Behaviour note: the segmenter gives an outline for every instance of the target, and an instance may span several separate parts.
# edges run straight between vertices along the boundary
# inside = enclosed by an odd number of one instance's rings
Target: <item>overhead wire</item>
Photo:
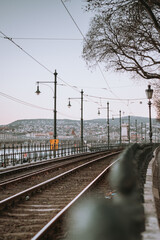
[[[10,41],[21,50],[33,60],[46,70],[53,75],[55,73],[52,71],[39,61],[29,53],[25,50],[19,45],[14,41],[13,40],[11,37],[9,37],[1,31],[0,32],[4,37],[6,39]],[[59,79],[68,86],[75,90],[76,91],[78,90],[76,89],[61,78],[59,76],[58,79]]]
[[[1,96],[9,99],[13,101],[27,106],[35,108],[49,111],[53,111],[53,109],[50,109],[46,108],[36,105],[35,105],[31,103],[29,103],[14,97],[9,95],[2,92],[0,92],[0,94]]]
[[[13,40],[13,39],[9,37],[1,31],[0,32],[5,38],[6,39],[10,41],[22,51],[31,58],[42,67],[48,71],[49,73],[54,74],[52,71],[40,62],[34,57],[25,50],[14,41]]]
[[[119,99],[116,98],[102,97],[91,95],[86,94],[86,96],[99,99],[103,99],[117,101],[128,101],[126,102],[131,101],[136,101],[145,100],[148,98],[142,98],[128,99],[123,99],[119,98]]]
[[[0,32],[3,36],[4,37],[0,36],[2,38],[4,38],[10,41],[26,54],[30,57],[41,66],[51,73],[51,74],[55,74],[52,71],[43,64],[40,62],[34,57],[25,50],[19,45],[15,42],[14,43],[13,39],[41,39],[45,40],[47,39],[48,41],[48,38],[19,38],[9,37],[1,31]],[[79,88],[75,86],[73,86],[69,84],[61,78],[59,76],[58,79],[60,79],[64,84],[65,82],[66,86],[70,87],[76,91],[80,92],[81,91],[77,89]],[[81,40],[83,39],[78,39]],[[73,20],[74,22],[74,19]],[[78,25],[77,26],[78,28]]]
[[[10,41],[19,48],[27,55],[31,58],[42,67],[46,69],[49,73],[54,74],[53,72],[40,62],[34,57],[25,50],[23,48],[13,41],[13,39],[9,37],[1,31],[0,32],[4,37],[6,39]],[[75,86],[73,86],[69,84],[61,78],[58,76],[58,80],[59,78],[64,84],[65,82],[65,85],[80,93],[80,90],[77,90],[79,89]],[[92,102],[94,102],[93,100]]]
[[[57,41],[81,41],[84,39],[78,38],[57,38],[49,37],[51,38],[47,37],[49,38],[35,37],[12,37],[12,39],[21,40],[46,40],[44,41],[49,40],[54,41],[52,40]],[[3,38],[1,35],[0,37]]]
[[[87,44],[89,46],[90,48],[90,46],[86,38],[76,22],[68,9],[63,1],[64,0],[61,0],[61,2],[64,7],[72,20],[80,33],[82,36],[84,40]],[[103,78],[106,83],[109,90],[113,95],[117,97],[116,95],[111,89],[107,81],[101,68],[98,62],[96,60],[96,63]]]
[[[38,64],[46,70],[53,75],[55,73],[52,71],[39,61],[29,53],[25,50],[19,45],[14,41],[13,42],[13,38],[9,37],[1,31],[0,32],[3,36],[4,37],[0,36],[2,38],[4,38],[10,41],[22,51]],[[108,98],[95,96],[84,94],[84,96],[92,102],[98,104],[100,104],[96,102],[91,99],[90,98],[90,97],[93,98],[113,100],[128,101],[137,100],[135,99],[126,99]],[[58,79],[62,81],[65,85],[80,93],[80,91],[77,86],[73,86],[68,83],[62,79],[62,78],[58,76]],[[73,20],[81,33],[84,38],[85,38],[83,34],[74,20],[73,18]],[[36,107],[40,108],[42,109],[46,109],[41,107],[35,106],[33,107]],[[141,100],[143,99],[138,99]],[[30,103],[25,103],[28,104]],[[3,94],[2,92],[1,94]],[[67,11],[68,13],[68,10]],[[18,102],[18,99],[17,100]]]
[[[4,97],[10,100],[26,106],[39,109],[41,110],[52,111],[53,113],[53,109],[46,108],[36,105],[23,101],[10,95],[6,94],[2,92],[0,92],[0,96]],[[58,111],[57,112],[58,114],[64,116],[66,116],[72,118],[74,117],[65,114]],[[76,119],[78,118],[73,118]]]
[[[11,37],[9,37],[1,31],[0,32],[4,37],[6,39],[10,41],[21,50],[33,60],[46,70],[53,75],[55,73],[52,71],[39,61],[25,50],[19,45],[14,41],[13,40]],[[58,79],[59,79],[68,86],[75,90],[75,91],[79,91],[76,89],[61,78],[59,76]]]

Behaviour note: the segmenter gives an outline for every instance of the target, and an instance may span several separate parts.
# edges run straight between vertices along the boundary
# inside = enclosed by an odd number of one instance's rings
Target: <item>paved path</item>
[[[144,233],[142,234],[143,238],[141,239],[146,240],[160,240],[160,231],[158,223],[156,211],[153,194],[152,177],[152,166],[154,159],[155,158],[153,158],[148,167],[146,178],[146,183],[144,189],[144,204],[146,219],[146,229]]]

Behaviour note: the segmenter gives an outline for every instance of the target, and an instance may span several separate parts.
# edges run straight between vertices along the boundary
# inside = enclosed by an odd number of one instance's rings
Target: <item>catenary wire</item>
[[[123,99],[119,98],[119,99],[116,98],[102,97],[91,95],[86,94],[85,96],[91,97],[92,98],[103,99],[115,101],[128,101],[126,102],[131,101],[138,101],[145,100],[148,98],[142,98],[128,99]]]
[[[15,45],[27,55],[40,65],[42,67],[52,74],[54,74],[51,70],[44,65],[35,58],[25,50],[14,41],[13,40],[13,39],[4,34],[1,30],[0,32],[5,38],[6,39],[7,39],[13,43]]]
[[[34,57],[25,50],[14,41],[13,40],[13,39],[9,37],[1,31],[0,32],[4,37],[6,39],[10,41],[15,45],[27,55],[31,58],[42,67],[47,70],[47,71],[53,75],[54,74],[53,71],[52,71],[43,64],[40,62]],[[79,91],[73,87],[61,78],[59,76],[58,79],[59,79],[68,86],[75,90],[76,91],[81,92]]]
[[[1,96],[9,99],[13,101],[27,106],[35,108],[49,111],[53,111],[53,109],[49,109],[47,108],[41,107],[37,105],[32,104],[21,100],[9,95],[2,92],[0,92],[0,94]]]
[[[82,36],[84,40],[87,44],[89,46],[90,48],[90,46],[87,40],[81,30],[71,14],[63,1],[64,0],[61,0],[61,2],[64,7],[74,23],[78,30]],[[111,90],[111,89],[107,81],[101,68],[98,62],[96,60],[96,63],[103,78],[107,85],[110,92],[116,97],[118,96]]]
[[[34,57],[25,50],[9,37],[1,31],[0,32],[3,36],[3,38],[4,38],[10,41],[21,50],[33,60],[46,70],[53,75],[55,73],[52,71],[43,64],[40,62]],[[112,98],[107,98],[95,96],[84,94],[84,97],[85,95],[88,99],[90,97],[95,98],[113,100],[126,101],[135,100],[137,99],[123,99],[117,98],[113,99],[115,98],[110,99]],[[77,88],[79,87],[73,86],[69,84],[61,78],[59,76],[58,79],[62,81],[67,86],[80,93],[80,90]],[[94,102],[93,100],[90,101]],[[140,100],[142,100],[141,98]]]
[[[4,97],[10,100],[26,106],[39,109],[41,110],[52,111],[53,113],[53,109],[49,109],[47,108],[41,107],[37,105],[32,104],[21,100],[10,95],[6,94],[2,92],[0,92],[0,96]],[[59,111],[56,112],[60,115],[74,119],[78,119],[78,117],[74,117],[63,113]]]
[[[47,37],[49,38],[45,37],[46,38],[38,37],[12,37],[12,39],[19,40],[46,40],[44,41],[48,40],[47,41],[49,40],[54,41],[52,40],[59,41],[81,41],[84,39],[78,38],[55,38],[49,37],[51,38]],[[1,38],[5,38],[1,36],[0,36]]]

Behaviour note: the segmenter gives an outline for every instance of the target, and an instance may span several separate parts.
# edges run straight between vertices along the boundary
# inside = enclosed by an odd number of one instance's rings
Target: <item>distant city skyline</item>
[[[106,119],[102,119],[88,120],[84,121],[84,132],[83,136],[85,141],[92,140],[105,142],[109,136],[110,143],[119,142],[120,138],[120,128],[122,140],[127,141],[131,140],[132,143],[138,141],[149,142],[149,125],[148,118],[142,117],[137,117],[131,116],[129,121],[129,117],[123,117],[121,120],[121,129],[120,126],[120,121],[118,117],[113,120],[110,119],[109,124],[109,135],[107,129],[107,123]],[[53,138],[53,119],[31,119],[29,120],[19,120],[0,128],[0,138],[1,142],[5,141],[6,143],[11,140],[14,141],[20,140],[21,141],[29,141],[33,140],[38,141],[48,140]],[[76,120],[66,120],[59,119],[57,122],[57,136],[60,141],[67,140],[81,140],[81,122]],[[159,137],[160,123],[154,119],[152,120],[153,142],[156,142],[160,140]]]
[[[149,82],[145,80],[141,80],[136,75],[134,80],[131,75],[124,73],[117,73],[105,70],[102,63],[100,72],[98,67],[94,69],[89,69],[82,57],[83,47],[83,38],[61,1],[57,0],[52,1],[48,0],[23,1],[17,0],[13,1],[7,0],[0,2],[0,49],[1,53],[0,58],[0,74],[1,78],[0,85],[0,107],[1,113],[0,125],[7,124],[20,119],[44,118],[53,119],[53,85],[49,83],[49,87],[44,84],[40,84],[40,89],[41,93],[38,97],[35,93],[37,81],[54,81],[54,74],[55,68],[58,74],[57,83],[57,119],[80,119],[80,92],[82,88],[84,92],[84,119],[94,119],[99,118],[97,114],[99,107],[101,110],[100,118],[106,118],[106,106],[108,101],[110,104],[110,116],[119,114],[120,109],[122,113],[122,116],[129,115],[143,116],[148,117],[148,106],[145,91]],[[65,6],[68,9],[80,30],[85,35],[87,32],[92,14],[85,12],[82,8],[84,2],[79,0],[75,1],[65,1]],[[78,98],[71,101],[72,107],[68,109],[68,98]],[[152,107],[152,115],[155,119],[156,113]]]

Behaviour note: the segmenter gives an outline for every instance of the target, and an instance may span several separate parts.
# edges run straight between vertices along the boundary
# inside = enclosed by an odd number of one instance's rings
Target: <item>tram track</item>
[[[10,169],[1,169],[0,172],[0,183],[4,183],[6,181],[11,180],[17,177],[23,176],[28,173],[28,174],[36,172],[36,171],[44,169],[48,167],[56,165],[58,163],[64,163],[68,161],[82,159],[87,159],[89,156],[89,158],[92,156],[98,156],[102,155],[106,153],[110,153],[110,151],[102,151],[104,152],[99,152],[89,153],[89,152],[73,155],[63,157],[54,159],[46,160],[38,161],[40,162],[31,163],[24,165],[13,167]]]
[[[112,193],[114,196],[115,192],[115,189],[112,189],[109,182],[108,175],[111,168],[118,160],[118,159],[114,161],[108,166],[91,182],[66,206],[47,223],[32,239],[33,240],[60,240],[58,239],[68,240],[69,231],[71,230],[71,225],[69,225],[68,222],[71,224],[73,223],[73,219],[71,219],[72,215],[71,217],[70,210],[73,214],[73,210],[72,208],[76,209],[79,208],[79,203],[81,206],[81,201],[88,199],[91,201],[91,200],[100,199],[112,199]],[[80,223],[82,220],[81,218]]]
[[[0,185],[0,200],[2,200],[11,196],[12,195],[31,187],[56,176],[77,166],[83,163],[90,161],[90,159],[94,159],[98,157],[99,156],[106,156],[107,154],[106,153],[100,154],[90,155],[76,158],[76,159],[67,160],[58,162],[40,170],[37,170],[33,172],[24,174],[20,176],[15,176],[17,177],[1,182]]]
[[[104,171],[104,168],[108,167],[110,163],[113,159],[119,153],[114,153],[107,156],[100,157],[89,162],[85,163],[55,177],[28,189],[27,189],[22,192],[8,198],[0,201],[0,207],[1,211],[0,220],[0,235],[0,239],[29,239],[35,235],[38,231],[54,217],[66,207],[79,193],[85,189],[87,185],[91,183],[96,177]]]

